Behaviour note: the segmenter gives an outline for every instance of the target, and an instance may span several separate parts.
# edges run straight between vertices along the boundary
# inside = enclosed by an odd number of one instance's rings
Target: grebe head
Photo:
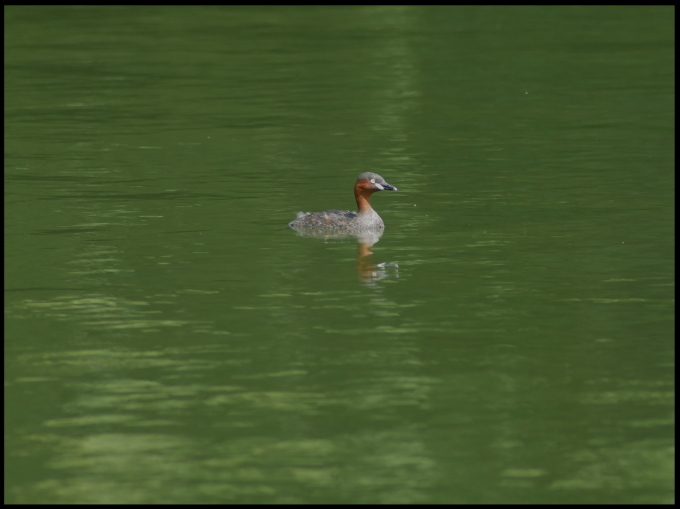
[[[397,187],[391,185],[386,182],[382,176],[372,172],[364,172],[358,176],[355,188],[358,188],[365,192],[367,191],[371,193],[377,191],[389,190],[392,191],[397,191]]]

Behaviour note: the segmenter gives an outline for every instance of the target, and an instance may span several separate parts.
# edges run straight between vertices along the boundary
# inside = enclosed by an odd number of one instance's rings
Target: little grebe
[[[354,193],[358,209],[358,212],[335,210],[311,213],[298,212],[296,219],[289,223],[289,227],[298,230],[325,230],[340,231],[350,233],[357,233],[380,230],[384,229],[384,224],[381,218],[370,205],[370,197],[374,192],[386,190],[394,191],[398,189],[387,183],[380,175],[370,172],[364,172],[358,176],[354,189]]]

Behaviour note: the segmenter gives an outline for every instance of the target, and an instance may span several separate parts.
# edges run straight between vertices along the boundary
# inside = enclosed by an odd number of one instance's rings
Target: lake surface
[[[258,7],[5,7],[5,503],[505,503],[671,503],[674,499],[674,9],[670,7]],[[372,197],[387,227],[381,239],[302,237],[286,227],[298,210],[353,209],[352,183],[363,171],[375,171],[400,190]]]

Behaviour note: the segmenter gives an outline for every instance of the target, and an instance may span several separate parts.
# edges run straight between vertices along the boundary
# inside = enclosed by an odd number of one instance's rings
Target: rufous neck
[[[354,192],[359,214],[360,213],[365,213],[369,212],[373,210],[370,204],[370,197],[373,192],[373,189],[368,189],[362,185],[362,181],[357,181],[354,188]]]

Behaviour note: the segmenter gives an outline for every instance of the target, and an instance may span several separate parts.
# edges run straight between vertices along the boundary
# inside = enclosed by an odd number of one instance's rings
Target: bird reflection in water
[[[356,238],[358,245],[357,244],[356,264],[358,279],[364,281],[373,281],[398,277],[398,266],[397,262],[392,262],[374,263],[372,259],[372,246],[378,242],[384,233],[384,229],[373,232],[365,232],[352,234],[343,232],[325,232],[321,231],[293,228],[300,236],[304,236],[318,238],[326,240],[339,239],[347,239]]]

